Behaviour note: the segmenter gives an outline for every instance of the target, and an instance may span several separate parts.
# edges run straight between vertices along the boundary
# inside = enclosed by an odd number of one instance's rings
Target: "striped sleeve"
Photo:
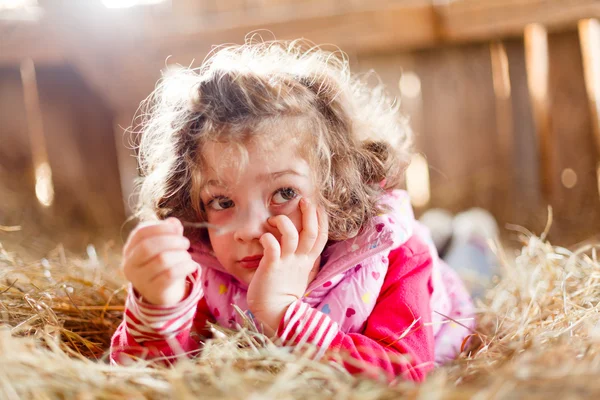
[[[321,357],[329,347],[339,331],[338,324],[332,320],[329,316],[311,307],[299,299],[289,306],[280,324],[278,331],[278,336],[281,340],[283,345],[302,346],[306,344],[311,344],[317,347],[319,351],[316,356],[317,360]]]
[[[124,316],[125,330],[134,338],[137,343],[142,343],[148,341],[152,341],[175,337],[180,333],[191,328],[193,323],[197,307],[202,295],[202,291],[200,281],[200,274],[196,272],[188,277],[188,282],[191,286],[190,292],[186,298],[176,305],[167,307],[154,305],[144,302],[131,286],[129,292],[126,302]]]

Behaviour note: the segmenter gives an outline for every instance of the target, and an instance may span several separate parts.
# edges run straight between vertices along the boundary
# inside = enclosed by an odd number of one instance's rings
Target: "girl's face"
[[[260,146],[260,140],[247,144],[248,163],[242,171],[230,161],[236,153],[236,146],[226,143],[210,142],[204,148],[203,155],[206,162],[204,171],[207,183],[201,190],[201,199],[209,222],[225,229],[225,233],[218,234],[215,229],[208,229],[210,242],[216,257],[223,267],[243,284],[248,285],[252,279],[264,250],[258,239],[265,233],[270,232],[281,244],[281,233],[266,222],[269,217],[282,214],[288,216],[298,231],[302,229],[302,216],[299,206],[299,198],[306,197],[316,205],[317,189],[314,184],[308,162],[299,156],[298,145],[293,141],[279,141],[276,145]],[[316,260],[309,279],[309,283],[317,275],[320,259]]]

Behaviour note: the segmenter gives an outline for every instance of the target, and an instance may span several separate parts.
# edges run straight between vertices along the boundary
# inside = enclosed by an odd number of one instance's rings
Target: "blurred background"
[[[502,225],[514,223],[539,234],[547,223],[547,206],[551,204],[554,214],[551,241],[570,246],[594,236],[600,228],[600,123],[600,2],[589,0],[81,0],[0,0],[0,243],[7,241],[41,253],[59,243],[78,252],[94,241],[112,239],[119,246],[136,222],[127,220],[134,202],[133,181],[138,174],[128,128],[141,100],[150,94],[163,69],[172,64],[199,66],[214,44],[241,43],[249,32],[258,32],[265,40],[305,38],[330,49],[341,48],[350,59],[355,72],[375,71],[392,95],[398,97],[416,132],[418,153],[407,173],[407,184],[418,214],[434,206],[457,212],[477,205],[491,211]]]

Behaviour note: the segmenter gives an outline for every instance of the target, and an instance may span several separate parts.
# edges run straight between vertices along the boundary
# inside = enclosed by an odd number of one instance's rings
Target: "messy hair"
[[[198,69],[178,68],[167,71],[159,82],[155,91],[143,103],[140,124],[139,164],[141,170],[137,214],[142,219],[175,217],[188,221],[201,221],[205,218],[199,194],[203,180],[202,159],[203,144],[212,141],[240,144],[267,131],[283,119],[289,117],[299,122],[309,145],[305,155],[315,174],[315,186],[320,188],[319,201],[326,209],[329,219],[329,236],[333,241],[354,237],[369,219],[382,212],[378,199],[383,192],[400,186],[411,152],[412,133],[406,120],[399,115],[397,103],[386,95],[381,84],[371,89],[364,80],[350,74],[348,59],[340,52],[329,52],[317,47],[307,48],[303,42],[273,41],[223,47],[216,49]]]

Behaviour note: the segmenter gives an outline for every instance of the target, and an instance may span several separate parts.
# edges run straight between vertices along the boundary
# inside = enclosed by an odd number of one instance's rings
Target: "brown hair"
[[[311,147],[305,156],[315,171],[316,185],[321,188],[320,199],[329,216],[330,239],[341,240],[355,236],[366,221],[382,211],[377,201],[383,191],[399,187],[410,155],[412,134],[405,119],[399,116],[397,104],[384,94],[383,87],[369,88],[364,81],[351,75],[347,59],[340,53],[333,53],[314,47],[307,50],[300,41],[288,42],[274,41],[223,47],[214,52],[198,69],[180,68],[170,71],[162,78],[154,92],[142,105],[139,158],[142,175],[139,182],[138,216],[142,219],[176,217],[189,221],[203,220],[202,208],[198,193],[202,182],[202,145],[208,141],[222,141],[242,144],[247,140],[266,131],[284,117],[291,117],[299,126],[297,130],[305,132]]]

